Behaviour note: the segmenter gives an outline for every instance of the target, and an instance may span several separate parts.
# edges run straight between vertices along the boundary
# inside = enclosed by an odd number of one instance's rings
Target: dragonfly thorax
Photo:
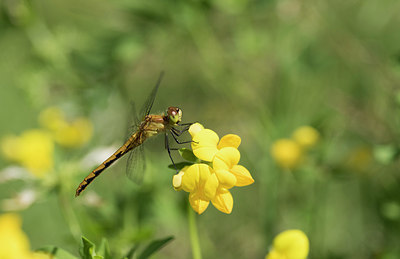
[[[166,112],[166,113],[168,120],[169,124],[175,125],[182,121],[182,110],[180,108],[176,107],[169,107]]]

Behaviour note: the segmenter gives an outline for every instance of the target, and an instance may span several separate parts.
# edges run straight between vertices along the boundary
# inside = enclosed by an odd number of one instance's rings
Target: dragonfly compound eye
[[[182,112],[179,108],[175,107],[169,107],[167,111],[167,113],[171,122],[175,123],[179,123],[181,120],[182,116]]]

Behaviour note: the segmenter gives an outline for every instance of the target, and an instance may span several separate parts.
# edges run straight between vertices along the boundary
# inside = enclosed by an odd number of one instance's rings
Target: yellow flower
[[[89,141],[91,137],[93,132],[93,128],[91,123],[88,119],[84,118],[79,118],[69,122],[65,119],[65,115],[59,108],[55,107],[50,107],[40,113],[39,120],[42,126],[50,130],[54,136],[56,142],[61,145],[67,147],[77,147],[81,146]]]
[[[234,186],[246,186],[252,184],[254,180],[248,170],[244,167],[238,164],[240,159],[240,155],[239,151],[235,148],[229,147],[224,147],[217,152],[213,160],[212,164],[219,181],[222,186],[226,188],[230,188]]]
[[[81,146],[89,141],[92,135],[93,130],[92,125],[90,121],[84,118],[79,118],[68,124],[54,132],[55,140],[60,145],[67,147],[77,147]]]
[[[272,156],[279,166],[286,169],[293,169],[301,162],[302,158],[302,150],[300,145],[296,142],[292,140],[288,139],[279,139],[273,143],[271,150],[271,154]]]
[[[220,140],[217,134],[213,131],[209,129],[205,129],[201,124],[195,123],[189,128],[189,132],[192,137],[192,149],[195,156],[205,161],[211,162],[218,151],[224,147],[229,147],[238,148],[241,142],[240,137],[234,134],[230,134],[226,135]]]
[[[225,188],[230,188],[234,186],[244,186],[252,184],[254,180],[248,170],[244,167],[238,164],[241,155],[237,149],[241,142],[240,137],[234,134],[228,134],[219,139],[218,135],[213,131],[209,129],[205,129],[201,124],[195,123],[188,129],[192,137],[192,149],[195,156],[202,160],[213,163],[213,167],[216,171],[216,173],[221,184],[223,184]]]
[[[0,217],[0,259],[38,259],[51,258],[51,256],[46,254],[40,253],[34,253],[30,251],[29,241],[27,237],[21,228],[22,223],[20,217],[16,214],[2,214]]]
[[[39,115],[39,122],[41,126],[50,130],[51,131],[56,131],[61,128],[65,127],[66,123],[64,114],[59,108],[55,107],[49,107],[41,112]]]
[[[303,259],[307,258],[309,251],[309,241],[305,233],[300,230],[289,230],[282,232],[274,238],[273,247],[270,251],[265,258],[268,259]]]
[[[192,207],[198,214],[202,214],[207,208],[210,202],[220,211],[228,214],[231,213],[233,206],[233,197],[227,188],[220,184],[214,170],[209,166],[205,164],[193,164],[195,165],[188,166],[182,169],[179,174],[175,175],[173,179],[173,185],[176,190],[183,190],[190,193],[189,196],[189,201]]]
[[[293,140],[294,140],[302,147],[306,149],[315,146],[315,145],[318,141],[320,136],[318,131],[312,127],[308,126],[304,126],[297,128],[292,135]]]
[[[201,125],[197,123],[190,126],[189,133],[192,135],[194,143],[192,143],[193,153],[199,158],[205,161],[211,162],[210,165],[204,163],[196,164],[183,168],[180,173],[174,176],[173,181],[173,185],[176,190],[183,190],[190,193],[189,198],[190,203],[193,209],[201,215],[208,206],[210,201],[220,211],[228,214],[231,213],[233,206],[233,198],[229,189],[235,186],[245,186],[255,182],[246,168],[238,164],[240,158],[240,154],[237,148],[240,144],[240,137],[233,134],[226,135],[219,141],[218,135],[211,130],[205,128]]]
[[[26,131],[20,136],[8,136],[3,139],[1,145],[1,149],[4,156],[9,159],[19,163],[37,177],[42,177],[52,169],[53,165],[53,160],[54,146],[52,138],[46,131],[35,129]]]
[[[218,185],[218,181],[216,176],[211,167],[205,164],[195,164],[193,165],[184,167],[179,174],[175,175],[173,179],[173,185],[175,189],[179,190],[183,190],[190,193],[189,196],[189,201],[193,209],[199,214],[203,213],[208,206],[211,199],[214,199]]]

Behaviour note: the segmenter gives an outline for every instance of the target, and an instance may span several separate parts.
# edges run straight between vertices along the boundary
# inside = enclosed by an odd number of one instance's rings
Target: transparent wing
[[[130,151],[127,162],[126,167],[126,171],[127,177],[135,182],[135,183],[140,184],[142,183],[146,168],[145,164],[144,143],[143,143],[131,151]],[[135,123],[131,128],[131,133],[136,130],[138,130],[140,124],[142,119],[147,115],[149,115],[152,107],[159,87],[164,74],[162,71],[157,82],[141,109],[140,113],[140,117],[138,119],[134,103],[131,103],[132,115],[134,118]]]
[[[126,174],[129,179],[138,184],[142,183],[145,170],[145,164],[144,149],[142,144],[140,146],[130,151],[129,152],[128,157],[126,163]],[[140,123],[136,109],[135,104],[132,100],[130,104],[131,107],[129,116],[131,121],[133,121],[128,130],[126,141],[133,133],[138,130]]]
[[[161,73],[156,84],[151,92],[149,96],[143,105],[141,110],[140,113],[140,119],[142,119],[147,115],[149,115],[155,99],[157,92],[164,74],[164,72],[161,72]]]
[[[129,122],[131,123],[126,133],[126,140],[128,140],[131,135],[137,130],[140,124],[140,120],[139,120],[137,111],[135,105],[135,104],[132,100],[130,103],[131,110],[130,108],[131,113],[127,115],[129,115]]]
[[[141,184],[143,181],[144,174],[146,169],[145,158],[144,148],[143,144],[139,146],[130,151],[129,154],[126,165],[126,173],[127,177],[137,184]]]

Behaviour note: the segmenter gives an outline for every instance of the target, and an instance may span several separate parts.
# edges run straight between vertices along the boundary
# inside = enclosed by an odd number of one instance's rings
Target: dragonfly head
[[[175,124],[181,122],[182,116],[182,110],[180,108],[176,107],[169,107],[167,110],[167,115],[170,122],[170,123]]]

